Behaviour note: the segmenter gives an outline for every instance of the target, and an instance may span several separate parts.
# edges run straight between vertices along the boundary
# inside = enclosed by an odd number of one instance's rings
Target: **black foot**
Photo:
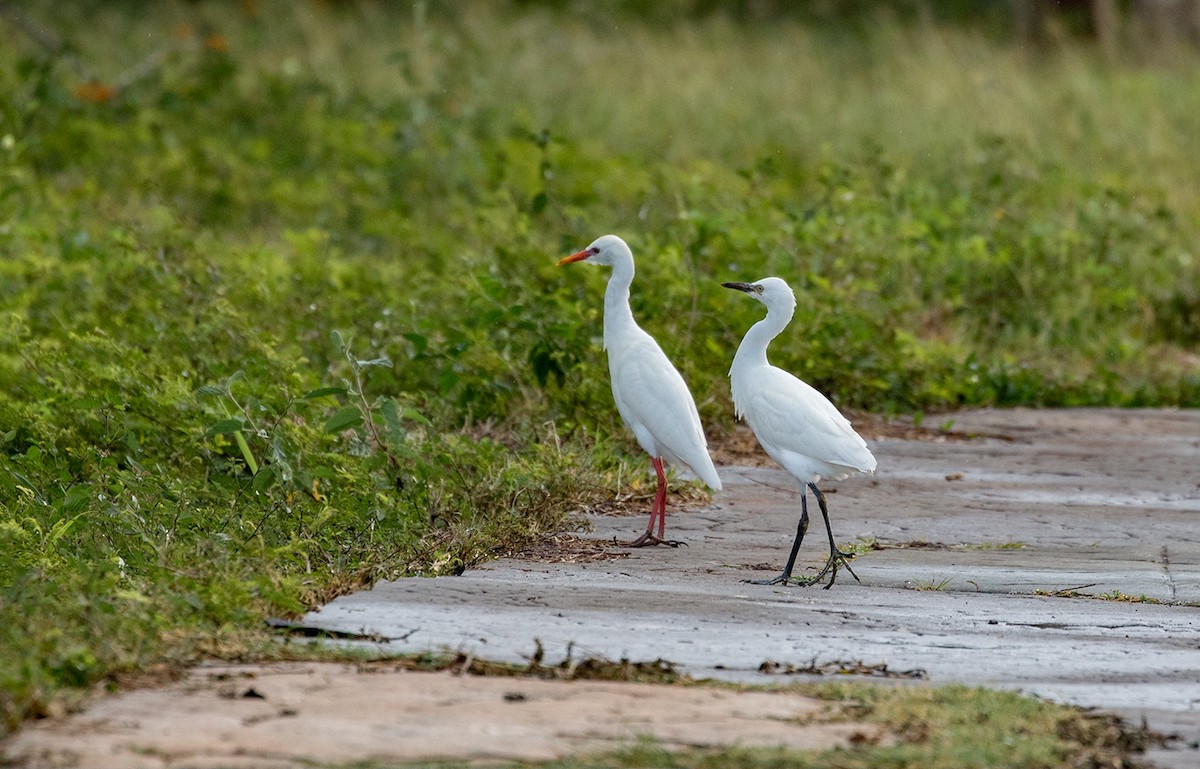
[[[757,580],[749,580],[751,579],[740,580],[744,583],[758,585],[769,585],[790,584],[791,577],[781,574],[771,579]]]
[[[823,579],[826,574],[830,575],[829,582],[822,587],[827,590],[831,588],[836,580],[837,572],[839,567],[843,567],[853,576],[855,580],[861,584],[861,580],[857,576],[850,565],[849,560],[855,557],[853,553],[847,553],[836,549],[830,556],[826,563],[820,572],[815,576],[810,584],[816,583]]]
[[[742,580],[743,583],[758,585],[763,585],[808,586],[815,583],[820,577],[798,577],[790,575],[781,574],[773,578],[761,580]]]
[[[809,577],[797,577],[785,572],[771,579],[759,580],[742,580],[743,583],[758,585],[779,585],[807,587],[821,582],[827,574],[831,576],[829,582],[822,587],[829,590],[835,582],[838,569],[844,567],[860,584],[861,581],[851,567],[849,561],[856,556],[852,553],[848,553],[838,550],[829,558],[823,568],[816,575]]]
[[[686,542],[675,540],[670,540],[662,539],[648,532],[645,532],[635,540],[628,542],[618,542],[617,544],[623,547],[636,548],[663,545],[675,548],[682,546],[687,546]]]

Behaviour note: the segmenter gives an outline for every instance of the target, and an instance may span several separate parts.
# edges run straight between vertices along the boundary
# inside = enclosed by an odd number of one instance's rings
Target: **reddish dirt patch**
[[[88,767],[92,769],[163,769],[174,766],[244,769],[431,761],[541,761],[571,753],[615,750],[645,735],[653,735],[667,748],[704,747],[729,744],[787,746],[797,749],[821,749],[889,739],[877,727],[851,722],[830,705],[794,693],[739,691],[727,688],[469,676],[328,663],[291,663],[271,665],[208,666],[194,669],[185,679],[160,687],[99,698],[83,713],[26,728],[8,747],[7,759],[25,767]]]

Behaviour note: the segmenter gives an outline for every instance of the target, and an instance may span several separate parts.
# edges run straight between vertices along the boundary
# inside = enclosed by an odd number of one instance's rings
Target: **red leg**
[[[664,539],[665,529],[667,489],[666,477],[662,458],[652,458],[652,463],[655,469],[657,478],[657,487],[647,528],[643,534],[631,542],[622,544],[629,547],[638,547],[663,544],[675,547],[687,544],[682,542]],[[654,531],[656,519],[658,523],[658,533],[656,537]]]
[[[655,523],[659,516],[658,494],[656,493],[652,506],[648,523],[645,534],[645,536],[652,538],[654,534]]]
[[[659,539],[663,539],[665,532],[667,485],[662,459],[656,457],[651,460],[657,475],[657,488],[655,502],[659,516],[659,520],[658,535]]]

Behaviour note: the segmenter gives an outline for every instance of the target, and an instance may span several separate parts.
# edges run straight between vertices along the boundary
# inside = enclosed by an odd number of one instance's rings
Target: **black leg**
[[[798,522],[796,535],[785,567],[781,575],[768,580],[744,580],[748,583],[762,585],[787,584],[792,580],[792,574],[797,556],[809,525],[809,517],[807,512],[806,491],[802,485],[801,490],[801,516]]]
[[[857,581],[862,583],[849,564],[849,560],[853,555],[838,550],[833,536],[825,497],[815,484],[810,482],[808,486],[813,492],[818,502],[826,527],[830,549],[830,556],[820,573],[814,578],[813,582],[821,580],[827,572],[831,574],[830,580],[823,588],[828,590],[834,584],[839,566],[844,566]]]
[[[801,516],[798,522],[796,535],[787,561],[783,572],[781,576],[783,581],[787,581],[791,576],[800,547],[808,529],[809,523],[809,516],[807,512],[806,493],[802,489],[801,505],[802,509]]]

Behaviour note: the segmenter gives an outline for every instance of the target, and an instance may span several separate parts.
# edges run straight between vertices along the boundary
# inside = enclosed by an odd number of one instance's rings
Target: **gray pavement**
[[[1174,749],[1149,754],[1156,766],[1200,768],[1200,562],[1200,411],[1020,410],[955,414],[954,429],[982,436],[970,441],[870,440],[880,466],[875,477],[848,480],[826,487],[837,541],[871,541],[883,546],[855,560],[860,585],[843,572],[833,589],[746,585],[741,579],[770,577],[782,567],[798,514],[798,493],[792,479],[774,466],[720,467],[725,486],[710,506],[669,516],[667,533],[690,546],[613,552],[619,558],[585,562],[538,563],[506,558],[457,577],[399,580],[338,599],[305,618],[305,624],[330,630],[377,634],[388,651],[460,650],[496,660],[522,661],[541,643],[550,664],[568,655],[671,661],[693,676],[759,682],[782,680],[759,669],[767,661],[796,666],[859,661],[898,672],[923,671],[933,685],[954,682],[1015,689],[1046,698],[1146,718],[1152,728],[1181,735]],[[588,539],[628,538],[644,525],[644,517],[594,517]],[[824,561],[824,528],[817,514],[799,560],[809,570]],[[1044,595],[1054,592],[1152,598],[1160,604]]]

